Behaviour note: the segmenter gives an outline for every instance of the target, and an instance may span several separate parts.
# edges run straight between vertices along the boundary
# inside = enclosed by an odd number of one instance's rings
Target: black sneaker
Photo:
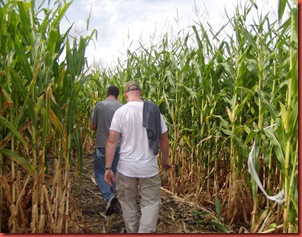
[[[106,206],[105,215],[108,216],[112,215],[114,211],[114,207],[118,200],[117,199],[114,195],[108,202]]]

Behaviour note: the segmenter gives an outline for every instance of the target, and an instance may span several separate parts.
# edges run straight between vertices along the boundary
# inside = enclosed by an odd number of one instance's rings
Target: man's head
[[[126,93],[130,91],[138,90],[141,91],[141,89],[138,83],[134,81],[130,81],[126,83],[124,87],[124,93]]]
[[[109,86],[107,90],[107,97],[110,96],[115,96],[113,97],[118,98],[119,94],[119,90],[118,87],[117,87],[113,85],[111,86]]]
[[[125,97],[128,102],[131,101],[140,101],[141,99],[142,92],[140,87],[138,83],[134,81],[130,81],[126,83],[124,87],[124,93]]]

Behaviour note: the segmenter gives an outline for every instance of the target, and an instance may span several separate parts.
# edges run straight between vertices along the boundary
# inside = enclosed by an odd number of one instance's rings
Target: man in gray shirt
[[[111,187],[106,183],[104,179],[105,169],[105,150],[107,139],[109,135],[109,130],[111,122],[113,115],[118,108],[123,105],[117,101],[119,94],[119,89],[115,86],[109,86],[107,92],[107,99],[100,101],[95,105],[91,118],[91,129],[96,131],[96,140],[94,158],[94,173],[96,182],[101,192],[104,199],[106,205],[106,209],[105,213],[107,216],[111,215],[114,211],[114,207],[117,202],[117,198],[115,196],[115,184]],[[120,144],[116,147],[114,158],[111,168],[115,175],[119,158]]]

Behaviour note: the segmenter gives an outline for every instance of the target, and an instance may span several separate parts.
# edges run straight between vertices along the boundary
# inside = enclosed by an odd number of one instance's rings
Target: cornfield
[[[279,0],[278,20],[272,23],[267,15],[258,14],[258,18],[253,25],[247,25],[246,20],[251,10],[258,7],[253,1],[236,10],[234,16],[226,15],[228,22],[217,32],[205,28],[201,22],[196,22],[188,32],[183,31],[174,39],[167,34],[157,43],[148,48],[142,46],[134,52],[128,50],[126,61],[120,60],[115,68],[104,68],[88,65],[85,56],[86,47],[97,35],[95,29],[90,36],[70,37],[70,27],[66,32],[60,33],[60,23],[72,2],[54,1],[47,8],[45,2],[0,0],[0,184],[0,232],[15,233],[76,233],[76,208],[70,187],[73,180],[79,180],[79,190],[82,176],[82,158],[89,144],[93,142],[93,135],[88,128],[89,117],[95,102],[105,97],[107,86],[114,84],[122,88],[125,82],[132,79],[137,80],[142,86],[144,98],[152,100],[159,106],[169,128],[170,156],[174,166],[172,171],[160,173],[167,182],[167,189],[176,195],[202,205],[212,206],[221,222],[231,225],[243,222],[250,233],[298,233],[298,122],[298,1]],[[231,33],[222,38],[222,30],[231,27]],[[74,165],[76,172],[74,176],[70,171]],[[120,101],[125,104],[125,100],[121,95]]]

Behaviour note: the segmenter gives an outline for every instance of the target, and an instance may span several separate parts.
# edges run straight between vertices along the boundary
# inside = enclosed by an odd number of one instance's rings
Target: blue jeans
[[[94,158],[94,173],[96,182],[99,188],[106,203],[114,196],[115,196],[115,182],[111,188],[104,179],[105,169],[105,148],[101,147],[103,148],[97,148],[95,149]],[[117,147],[115,153],[115,154],[112,165],[112,170],[114,173],[114,175],[116,175],[118,160],[119,162],[119,155],[120,147]]]

